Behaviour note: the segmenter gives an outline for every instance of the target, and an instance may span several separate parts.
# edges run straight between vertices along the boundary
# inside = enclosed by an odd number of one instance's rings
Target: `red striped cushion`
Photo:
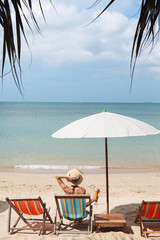
[[[152,218],[157,219],[155,218],[160,218],[160,203],[148,203],[144,202],[144,203],[141,215],[143,217]]]
[[[19,212],[24,213],[30,215],[38,215],[43,214],[43,208],[42,208],[39,200],[14,200],[13,202],[16,208]]]

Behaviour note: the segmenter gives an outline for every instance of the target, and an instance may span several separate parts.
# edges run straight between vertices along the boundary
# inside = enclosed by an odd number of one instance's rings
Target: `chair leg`
[[[42,231],[42,235],[45,234],[45,221],[47,216],[45,210],[45,209],[44,207],[43,218],[42,227],[39,233],[39,235],[40,235]]]
[[[63,217],[61,217],[59,222],[57,227],[57,208],[56,211],[54,219],[54,234],[58,234],[56,232],[56,226],[59,231],[61,227],[61,226],[63,223]]]
[[[92,217],[91,220],[91,234],[93,231],[93,226]]]
[[[90,230],[90,218],[88,221],[88,234]]]
[[[12,230],[11,233],[12,234],[17,225],[21,218],[22,214],[20,215],[19,216],[17,220],[11,229]]]
[[[60,229],[62,224],[63,224],[63,219],[61,218],[59,223],[58,226],[58,231]]]
[[[8,219],[8,232],[10,232],[11,218],[11,206],[9,206],[9,210]]]
[[[53,222],[52,218],[51,218],[48,210],[46,208],[45,212],[46,210],[46,214],[47,218],[50,222],[51,223],[53,224]]]
[[[146,238],[148,238],[148,234],[145,233],[144,236]]]
[[[93,226],[92,224],[93,224],[92,220],[93,206],[91,204],[91,209],[89,219],[90,217],[90,231],[92,234]]]
[[[27,222],[23,216],[22,212],[21,214],[20,212],[17,220],[11,229],[11,212],[12,208],[10,205],[9,210],[8,225],[8,232],[13,233],[14,229],[17,225],[21,218],[26,224]]]
[[[57,220],[56,216],[54,220],[53,231],[55,235],[56,233],[56,218]]]
[[[88,223],[88,234],[92,233],[92,220],[91,216],[89,216]]]

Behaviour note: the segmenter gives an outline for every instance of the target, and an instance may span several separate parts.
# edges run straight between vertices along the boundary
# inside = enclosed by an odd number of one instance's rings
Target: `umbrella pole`
[[[109,214],[109,188],[108,173],[108,155],[107,142],[107,138],[105,138],[105,154],[106,168],[106,206],[107,214]]]

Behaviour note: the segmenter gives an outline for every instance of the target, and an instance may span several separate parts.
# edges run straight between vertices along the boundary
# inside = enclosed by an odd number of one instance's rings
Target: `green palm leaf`
[[[137,59],[138,58],[145,47],[151,45],[151,52],[153,48],[155,43],[159,36],[160,30],[160,1],[158,0],[142,0],[140,12],[140,14],[136,28],[134,37],[133,42],[131,53],[130,69],[131,73],[131,86],[132,88],[133,77]],[[115,2],[115,0],[111,0],[92,22],[101,16],[109,7],[109,6]],[[98,4],[101,0],[96,0],[95,4],[91,5],[94,6]],[[158,24],[158,30],[156,30],[157,22]]]
[[[140,16],[137,25],[134,37],[131,55],[131,86],[132,84],[133,76],[137,58],[139,57],[143,49],[147,46],[151,45],[151,50],[153,49],[155,41],[158,37],[159,35],[160,27],[158,24],[158,30],[156,30],[156,26],[158,22],[159,18],[160,10],[160,1],[156,0],[142,0]]]
[[[12,75],[16,85],[21,94],[23,95],[22,91],[21,70],[21,42],[22,36],[23,36],[29,48],[29,45],[25,34],[24,27],[24,19],[31,31],[32,31],[32,28],[28,18],[27,17],[23,10],[25,7],[30,14],[30,18],[35,27],[38,32],[40,32],[40,29],[33,12],[32,5],[32,1],[30,0],[6,0],[4,1],[0,0],[0,24],[3,30],[3,45],[2,66],[2,81],[5,74],[4,72],[6,60],[8,58]],[[14,12],[15,16],[15,26],[13,26],[11,13],[11,9],[13,9],[12,11]],[[42,15],[45,21],[45,16],[44,14],[42,5],[40,0],[39,0],[39,4]],[[52,1],[50,0],[49,1],[52,3]]]

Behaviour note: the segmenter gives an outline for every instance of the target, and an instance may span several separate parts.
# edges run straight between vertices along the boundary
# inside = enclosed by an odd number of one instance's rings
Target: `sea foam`
[[[65,170],[66,168],[66,170],[71,168],[86,169],[100,169],[103,167],[101,166],[79,166],[75,165],[77,166],[73,165],[75,166],[63,165],[16,165],[15,168],[26,169],[53,169],[57,170],[61,169]]]

